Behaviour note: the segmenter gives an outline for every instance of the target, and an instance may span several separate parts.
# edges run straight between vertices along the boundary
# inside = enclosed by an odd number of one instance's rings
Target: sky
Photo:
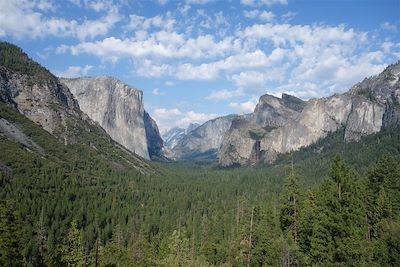
[[[193,122],[201,123],[216,117],[235,113],[240,114],[252,112],[260,96],[267,93],[280,97],[281,93],[289,93],[305,100],[347,91],[351,86],[365,78],[379,73],[388,65],[400,61],[400,0],[202,0],[62,0],[0,0],[0,40],[10,42],[19,46],[32,58],[60,77],[111,76],[143,91],[145,108],[156,121],[162,133],[175,126],[186,127]]]

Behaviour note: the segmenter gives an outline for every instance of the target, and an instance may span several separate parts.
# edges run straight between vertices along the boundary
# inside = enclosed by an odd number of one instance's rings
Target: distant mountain
[[[268,162],[274,161],[279,154],[297,150],[310,145],[322,138],[326,137],[328,133],[344,128],[344,142],[358,140],[363,136],[378,132],[383,129],[399,122],[400,116],[400,62],[388,67],[379,75],[365,79],[361,82],[353,86],[349,92],[342,94],[336,94],[330,97],[310,100],[306,102],[289,95],[283,95],[281,99],[268,95],[262,96],[253,113],[246,117],[239,117],[233,121],[223,140],[219,159],[221,166],[250,165],[261,161]]]
[[[234,115],[230,115],[228,116],[221,117],[208,121],[201,125],[190,131],[182,132],[182,130],[176,129],[173,132],[175,137],[169,146],[167,146],[169,150],[168,154],[170,158],[177,160],[192,160],[217,159],[219,155],[219,151],[225,132],[230,128],[232,121],[238,116]]]
[[[186,129],[178,127],[171,128],[171,129],[166,132],[162,135],[166,149],[172,150],[177,145],[178,141],[182,139],[183,137],[191,132],[200,126],[200,124],[196,123],[191,123]]]
[[[129,150],[144,158],[148,159],[162,155],[163,141],[160,136],[158,128],[155,122],[144,109],[143,98],[143,92],[127,85],[122,82],[111,77],[87,77],[83,78],[67,79],[59,78],[71,91],[77,100],[82,111],[86,113],[90,118],[99,123],[112,138]]]

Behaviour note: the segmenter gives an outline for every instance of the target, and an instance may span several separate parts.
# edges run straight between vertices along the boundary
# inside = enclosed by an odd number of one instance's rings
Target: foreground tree
[[[85,266],[85,256],[83,242],[82,234],[78,228],[77,223],[73,221],[69,230],[60,249],[62,262],[68,266],[74,266],[78,267]]]

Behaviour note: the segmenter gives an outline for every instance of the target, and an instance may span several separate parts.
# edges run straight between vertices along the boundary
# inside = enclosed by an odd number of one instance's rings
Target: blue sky
[[[397,62],[400,58],[400,0],[340,0],[336,1],[330,0],[188,0],[184,1],[166,0],[63,0],[0,0],[0,39],[14,43],[22,48],[34,59],[59,76],[68,77],[107,75],[112,76],[143,91],[146,109],[157,122],[162,131],[175,126],[185,127],[191,122],[203,122],[214,117],[234,113],[246,113],[252,111],[260,96],[267,93],[279,96],[283,91],[305,99],[325,96],[348,90],[352,85],[366,77],[379,73],[389,64]]]

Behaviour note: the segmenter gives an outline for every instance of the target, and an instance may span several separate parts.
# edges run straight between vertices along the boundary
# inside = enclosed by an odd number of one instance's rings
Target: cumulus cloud
[[[296,15],[296,14],[297,13],[293,12],[290,11],[286,13],[281,16],[283,21],[287,23],[288,22],[293,19]]]
[[[88,65],[86,65],[82,67],[80,66],[72,66],[68,67],[65,71],[57,72],[56,70],[56,74],[58,77],[69,78],[74,78],[79,77],[86,76],[93,67],[94,66]]]
[[[130,19],[129,23],[127,27],[128,29],[139,30],[147,30],[151,28],[157,28],[164,29],[170,31],[171,31],[176,23],[176,20],[171,18],[167,16],[158,15],[150,18],[147,18],[142,16],[134,15],[130,15],[129,17]]]
[[[96,20],[84,20],[80,22],[73,20],[67,20],[62,18],[45,16],[44,11],[55,9],[51,2],[45,1],[40,1],[14,0],[15,1],[0,0],[0,36],[12,36],[20,39],[24,37],[31,38],[42,38],[47,36],[66,37],[74,37],[83,40],[106,35],[110,30],[121,18],[116,7],[109,8],[106,15]]]
[[[243,11],[244,16],[251,19],[258,18],[263,21],[269,22],[273,20],[274,20],[275,16],[271,11],[264,11],[260,12],[258,9],[254,9],[252,10],[247,10]]]
[[[249,100],[240,103],[236,102],[231,102],[229,105],[229,107],[236,109],[240,114],[244,114],[253,112],[256,105],[257,105],[258,101],[257,97],[252,96]]]
[[[184,58],[197,59],[212,58],[225,55],[233,50],[237,48],[232,37],[222,39],[218,41],[211,35],[203,35],[196,38],[187,38],[182,34],[174,32],[159,31],[148,35],[145,39],[131,38],[122,39],[114,37],[109,37],[100,41],[92,42],[83,42],[77,45],[67,47],[70,52],[75,55],[82,54],[91,54],[107,60],[117,60],[123,57],[129,56],[135,58],[154,58],[175,59]]]
[[[368,45],[375,36],[343,25],[334,26],[321,24],[304,25],[287,22],[296,15],[292,12],[281,15],[279,21],[271,11],[263,10],[267,6],[277,4],[288,4],[285,0],[241,0],[246,7],[243,15],[249,18],[256,19],[257,23],[245,27],[241,25],[229,25],[228,20],[233,20],[221,12],[212,13],[200,8],[192,12],[193,16],[178,22],[175,13],[167,13],[150,17],[146,17],[135,14],[130,15],[123,35],[117,35],[93,40],[96,33],[107,32],[106,27],[92,30],[80,35],[76,25],[70,29],[77,38],[84,40],[74,45],[61,45],[55,49],[57,53],[70,53],[74,55],[93,55],[105,62],[117,63],[123,59],[129,58],[133,62],[131,74],[147,78],[164,78],[171,81],[179,80],[212,81],[225,80],[233,90],[212,91],[205,99],[217,101],[236,98],[244,95],[248,97],[259,94],[267,90],[273,93],[292,92],[304,98],[325,95],[346,90],[353,84],[364,77],[375,74],[399,54],[396,44],[387,39],[380,47]],[[189,1],[178,5],[177,14],[186,14],[194,1]],[[58,28],[64,27],[63,32],[68,32],[69,22],[60,22]],[[388,30],[397,30],[389,22],[381,26]],[[232,101],[239,108],[240,103]],[[228,27],[228,31],[218,29]],[[109,11],[104,18],[111,16]],[[207,1],[195,1],[203,4]],[[192,25],[200,25],[197,29]]]

